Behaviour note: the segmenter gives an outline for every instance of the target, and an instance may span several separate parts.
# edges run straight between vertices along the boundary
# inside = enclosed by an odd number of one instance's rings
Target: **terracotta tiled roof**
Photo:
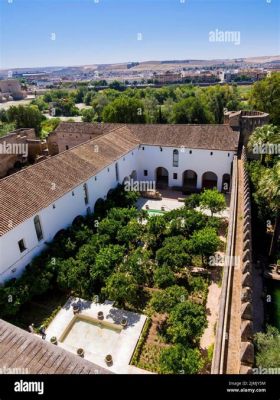
[[[237,147],[239,134],[235,132],[227,125],[146,125],[101,124],[106,132],[93,139],[5,178],[0,181],[0,236],[4,234],[51,204],[68,192],[72,190],[140,144],[159,145],[177,147],[183,146],[195,149],[224,150],[235,150]],[[77,123],[68,123],[62,122],[57,129],[67,132],[73,132],[78,129],[82,129],[87,132],[96,131],[97,124]]]
[[[0,236],[4,234],[37,213],[42,209],[48,206],[67,193],[128,152],[139,144],[138,140],[131,133],[125,126],[123,126],[95,139],[89,141],[39,163],[31,166],[19,172],[0,180]]]
[[[89,135],[105,133],[117,128],[124,126],[124,124],[104,123],[98,123],[72,122],[61,122],[57,127],[54,132],[61,132],[72,133],[72,134],[76,133],[89,134]]]
[[[25,331],[3,320],[0,320],[0,368],[10,372],[12,368],[22,368],[27,369],[28,374],[112,374],[109,370],[96,365],[67,351],[40,338],[35,335]]]
[[[193,149],[203,149],[214,150],[233,151],[237,149],[239,138],[239,134],[233,131],[229,125],[208,124],[202,125],[180,124],[141,124],[143,125],[137,124],[133,125],[131,123],[128,127],[137,137],[142,144],[157,145],[176,147],[182,146]]]

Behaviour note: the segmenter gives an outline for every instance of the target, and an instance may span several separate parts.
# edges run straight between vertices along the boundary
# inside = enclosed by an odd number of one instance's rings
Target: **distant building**
[[[35,130],[27,128],[28,129],[18,129],[0,138],[0,178],[2,178],[18,169],[22,166],[28,161],[34,163],[38,156],[41,156],[46,148],[46,144],[41,143],[41,140],[37,138],[35,134]]]
[[[225,73],[225,81],[228,82],[255,82],[259,80],[263,79],[267,77],[267,71],[262,70],[258,69],[239,69],[239,70],[232,72],[230,71]]]
[[[19,81],[14,79],[9,79],[7,80],[0,80],[0,102],[3,102],[11,100],[20,100],[27,96],[26,95],[24,91],[22,91],[21,86]]]
[[[181,73],[177,73],[168,71],[162,74],[157,74],[155,73],[153,77],[155,81],[156,81],[161,84],[174,83],[182,81],[182,75]]]

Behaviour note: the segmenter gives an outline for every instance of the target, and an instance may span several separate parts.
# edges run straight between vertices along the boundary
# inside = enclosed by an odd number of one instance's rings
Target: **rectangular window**
[[[148,176],[148,170],[144,170],[144,176]]]
[[[176,180],[177,180],[177,173],[173,173],[173,179]]]
[[[34,219],[34,224],[37,237],[38,241],[41,241],[43,238],[43,234],[40,221],[38,214]]]
[[[18,243],[19,248],[21,253],[25,251],[26,249],[26,247],[23,239],[21,239]]]
[[[173,152],[173,167],[178,167],[179,165],[179,152],[176,148]]]
[[[86,205],[89,203],[88,194],[87,184],[86,183],[83,185],[84,195],[84,200]]]
[[[118,163],[116,163],[115,166],[116,177],[116,181],[119,181],[119,174]]]

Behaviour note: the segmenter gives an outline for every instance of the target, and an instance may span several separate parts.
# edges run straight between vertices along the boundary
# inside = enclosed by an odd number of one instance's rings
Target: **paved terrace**
[[[89,361],[98,365],[103,369],[108,369],[112,372],[121,374],[140,374],[149,372],[135,367],[129,364],[135,348],[146,320],[146,316],[113,307],[113,302],[107,300],[104,304],[95,303],[75,298],[70,298],[65,305],[59,312],[46,330],[47,335],[46,340],[49,341],[53,335],[58,339],[58,346],[70,352],[76,354],[77,348],[83,348],[85,352],[84,358]],[[92,318],[96,321],[98,312],[102,311],[104,315],[104,321],[106,325],[109,321],[111,328],[102,325],[102,321],[100,321],[101,326],[94,323],[80,321],[72,327],[68,334],[64,335],[66,329],[74,318],[73,311],[73,305],[79,304],[81,308],[81,312],[79,315]],[[108,367],[105,361],[105,356],[110,353],[113,358],[113,364]],[[127,327],[123,328],[120,325],[123,318],[127,319]],[[115,327],[118,331],[111,329]],[[80,358],[76,355],[75,357]]]

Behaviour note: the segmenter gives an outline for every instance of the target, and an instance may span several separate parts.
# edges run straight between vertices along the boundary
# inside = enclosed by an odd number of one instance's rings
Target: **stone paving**
[[[46,340],[50,341],[51,337],[56,336],[59,346],[72,353],[76,354],[78,348],[82,347],[85,352],[84,358],[100,366],[118,374],[136,374],[149,373],[136,367],[129,365],[130,361],[146,320],[146,316],[113,307],[113,302],[107,301],[101,304],[87,301],[71,297],[59,312],[46,330],[47,335]],[[73,325],[66,336],[64,331],[72,324],[74,316],[73,311],[73,305],[79,303],[81,306],[81,312],[76,316],[90,317],[94,323],[79,322],[77,326]],[[98,311],[102,311],[104,315],[104,325],[100,320],[100,326],[94,322],[98,322],[97,315]],[[110,353],[113,358],[113,364],[109,367],[105,361],[105,356]],[[127,326],[123,329],[120,324],[124,317],[127,321]],[[110,329],[105,326],[110,323]]]
[[[241,321],[241,285],[242,274],[240,266],[234,266],[233,275],[231,299],[231,306],[229,311],[230,319],[228,339],[228,345],[227,374],[239,374],[240,368],[241,332],[240,333]],[[236,238],[234,255],[242,258],[243,240],[243,174],[242,161],[238,159],[238,190],[236,232]]]

